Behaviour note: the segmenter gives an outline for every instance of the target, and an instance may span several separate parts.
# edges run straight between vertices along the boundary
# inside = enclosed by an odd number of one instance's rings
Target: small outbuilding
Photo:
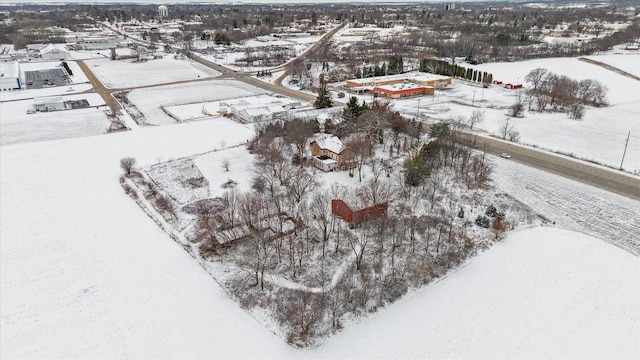
[[[388,207],[387,203],[376,204],[372,206],[355,211],[350,208],[343,200],[335,199],[331,203],[332,213],[337,216],[350,223],[360,223],[382,215],[386,214]]]

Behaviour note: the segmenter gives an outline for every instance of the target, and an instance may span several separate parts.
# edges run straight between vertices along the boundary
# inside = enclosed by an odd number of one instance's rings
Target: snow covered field
[[[613,66],[629,73],[638,77],[640,77],[640,53],[635,53],[633,54],[617,54],[597,55],[587,56],[587,58],[595,60]]]
[[[202,121],[166,127],[147,127],[111,135],[3,146],[0,155],[0,214],[0,328],[0,358],[212,358],[334,358],[584,357],[637,358],[640,354],[637,341],[640,319],[640,299],[638,258],[616,247],[584,235],[553,229],[531,229],[513,235],[437,284],[412,293],[388,308],[343,331],[318,349],[296,351],[260,325],[229,299],[199,264],[157,227],[122,190],[118,183],[120,158],[133,155],[142,166],[212,150],[227,136],[215,121]],[[591,203],[604,200],[617,205],[605,209],[609,219],[630,219],[638,204],[585,186],[581,195],[596,193]],[[581,207],[572,208],[576,198],[570,195],[575,183],[548,176],[563,192],[554,190],[565,203],[565,217],[580,216]],[[546,187],[543,182],[536,190],[520,191],[523,201],[545,198]],[[602,228],[602,234],[623,234],[623,230]],[[568,223],[559,217],[551,216],[561,227]],[[622,221],[611,221],[611,227],[621,227]],[[500,169],[506,162],[498,162],[498,174],[504,174]]]
[[[172,118],[162,110],[161,106],[170,106],[208,102],[227,99],[237,98],[266,93],[266,91],[237,81],[229,80],[216,80],[214,81],[208,81],[140,89],[133,90],[128,97],[145,116],[148,124],[164,125],[175,124],[176,120]]]
[[[85,99],[90,103],[90,108],[37,113],[33,114],[26,114],[27,110],[33,108],[33,100],[26,100],[10,102],[3,102],[0,106],[0,145],[6,145],[38,141],[105,134],[109,128],[110,122],[104,112],[105,107],[95,108],[105,104],[102,98],[96,94],[80,94],[76,95],[63,96],[63,101]]]
[[[582,234],[551,228],[536,228],[512,234],[502,243],[497,244],[442,281],[408,295],[379,314],[348,329],[328,342],[319,352],[327,357],[380,359],[403,358],[634,358],[640,355],[640,346],[636,340],[640,330],[640,269],[638,259],[624,251]]]
[[[144,62],[138,62],[134,60],[121,60],[115,61],[106,58],[91,60],[87,60],[86,63],[107,88],[120,88],[141,86],[196,79],[215,76],[219,75],[219,72],[192,61],[186,60],[177,60],[169,56],[159,59],[151,60]]]
[[[179,124],[159,107],[215,101],[264,93],[259,89],[229,79],[133,90],[129,97],[151,124],[171,124],[175,126],[143,127],[106,136],[90,136],[109,124],[100,108],[25,115],[33,100],[3,102],[0,110],[1,138],[0,165],[0,358],[9,358],[314,358],[318,359],[355,358],[640,358],[640,261],[640,210],[639,202],[497,158],[495,176],[497,187],[553,221],[556,227],[523,230],[513,234],[445,278],[425,288],[415,290],[384,310],[351,324],[318,348],[301,350],[290,347],[230,299],[202,266],[173,241],[124,193],[118,181],[120,158],[133,155],[141,167],[203,153],[192,160],[207,178],[214,197],[228,177],[246,189],[250,178],[245,147],[213,150],[240,144],[252,136],[252,129],[222,118]],[[594,77],[609,84],[612,108],[588,109],[584,120],[577,122],[560,115],[528,113],[526,119],[514,119],[524,141],[609,162],[631,123],[632,138],[626,160],[640,168],[640,124],[632,122],[639,112],[640,90],[632,80],[574,59],[561,60],[557,68],[533,63],[501,64],[493,72],[522,79],[530,69],[541,66],[577,78]],[[396,106],[408,111],[418,105],[426,116],[445,119],[457,114],[468,116],[474,108],[466,104],[504,106],[511,104],[514,92],[499,88],[483,89],[457,83],[439,97],[403,100]],[[95,60],[112,87],[120,81],[143,78],[138,71],[111,68],[111,60]],[[504,121],[504,109],[487,109],[487,119],[477,127],[491,132]],[[326,183],[357,181],[342,172],[322,175]],[[87,98],[93,106],[103,101],[97,94],[82,94],[74,98]],[[229,173],[222,168],[223,160],[230,159]],[[175,78],[200,71],[193,67]],[[150,76],[151,83],[168,82]]]

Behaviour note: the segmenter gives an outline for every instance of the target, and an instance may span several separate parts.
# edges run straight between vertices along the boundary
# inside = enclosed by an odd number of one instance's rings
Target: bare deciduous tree
[[[124,172],[127,177],[131,176],[134,169],[136,165],[136,162],[135,158],[131,157],[125,157],[120,160],[120,166]]]
[[[359,180],[361,183],[362,179],[362,169],[367,159],[371,156],[372,152],[373,145],[370,139],[364,136],[359,136],[347,142],[347,146],[353,151],[355,163],[358,170]]]
[[[485,116],[485,111],[478,110],[474,110],[469,118],[468,118],[467,122],[470,130],[473,130],[474,126],[478,123],[482,122],[484,120]]]

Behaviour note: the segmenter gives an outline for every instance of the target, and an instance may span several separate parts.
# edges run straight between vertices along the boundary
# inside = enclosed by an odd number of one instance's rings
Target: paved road
[[[114,90],[108,89],[104,86],[83,60],[76,60],[77,63],[82,70],[85,74],[91,83],[94,88],[88,92],[94,92],[100,95],[108,106],[110,107],[114,114],[122,114],[122,108],[120,104],[111,94]]]
[[[586,164],[583,162],[537,150],[528,148],[497,139],[467,135],[463,135],[468,144],[479,150],[498,156],[505,152],[511,155],[511,159],[501,159],[501,161],[513,161],[552,173],[628,197],[640,201],[640,179],[636,177],[595,165]]]
[[[494,138],[478,137],[471,135],[464,135],[471,146],[497,156],[504,152],[509,153],[512,157],[506,161],[514,161],[564,177],[568,178],[628,197],[640,201],[640,179],[635,177],[578,161],[537,150],[520,146]],[[298,62],[310,57],[323,46],[338,31],[345,26],[346,22],[325,35],[322,39],[294,61],[284,66],[285,73],[277,79],[275,84],[269,84],[253,78],[249,73],[237,72],[200,57],[194,55],[193,60],[218,71],[222,74],[219,78],[232,78],[269,91],[305,101],[314,101],[316,97],[306,93],[287,88],[281,85],[282,80],[286,77],[288,70]],[[109,92],[127,89],[108,90],[104,87],[83,62],[78,61],[81,67],[94,85],[95,89],[113,109],[121,109],[119,105]],[[205,81],[211,79],[200,79],[177,82],[174,83],[180,83],[196,81]],[[168,84],[159,84],[151,86],[160,86]]]

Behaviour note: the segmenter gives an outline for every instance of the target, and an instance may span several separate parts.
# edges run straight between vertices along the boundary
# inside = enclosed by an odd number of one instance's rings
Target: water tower
[[[160,22],[162,22],[162,19],[167,17],[168,15],[168,9],[166,6],[162,5],[158,7],[158,14]]]

